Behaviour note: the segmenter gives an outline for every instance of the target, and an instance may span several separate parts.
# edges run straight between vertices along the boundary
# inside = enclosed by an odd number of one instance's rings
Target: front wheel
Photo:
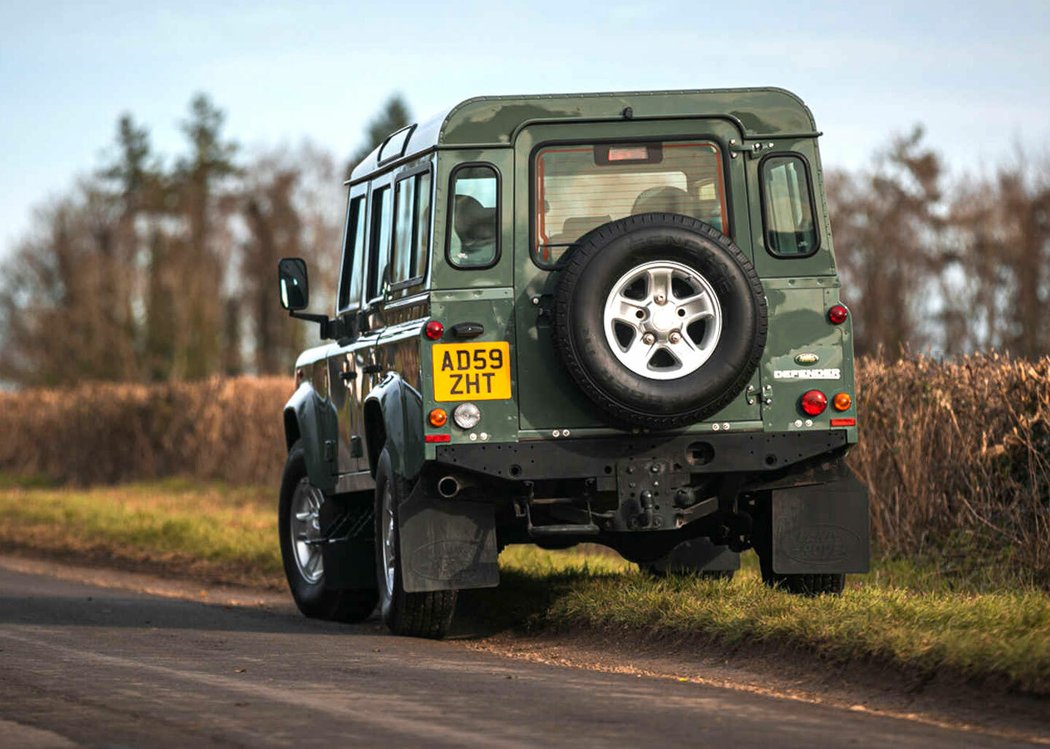
[[[320,510],[325,498],[322,491],[310,483],[306,467],[304,451],[301,442],[296,442],[290,450],[282,478],[278,512],[279,537],[283,566],[294,601],[301,612],[308,617],[350,622],[359,622],[368,618],[376,607],[377,595],[374,589],[354,590],[334,590],[327,585],[320,541],[321,537]]]
[[[398,510],[407,494],[404,480],[394,471],[388,450],[384,448],[379,459],[376,475],[376,562],[380,607],[383,620],[394,634],[439,639],[446,635],[451,625],[457,598],[457,590],[421,592],[405,592],[402,582]]]

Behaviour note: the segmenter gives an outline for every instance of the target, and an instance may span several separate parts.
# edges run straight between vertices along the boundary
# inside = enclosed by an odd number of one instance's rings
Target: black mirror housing
[[[280,301],[283,308],[290,311],[304,310],[309,304],[308,274],[306,262],[300,258],[282,258],[278,265],[278,274]]]

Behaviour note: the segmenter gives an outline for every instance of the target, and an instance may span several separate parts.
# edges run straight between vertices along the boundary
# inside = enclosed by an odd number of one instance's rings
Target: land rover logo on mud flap
[[[801,353],[794,357],[796,363],[808,366],[817,363],[819,360],[819,356],[814,353]]]
[[[836,525],[821,524],[786,530],[780,535],[779,542],[787,556],[797,562],[831,564],[840,562],[847,557],[849,549],[860,542],[855,535],[847,529]]]
[[[476,553],[476,546],[469,542],[453,540],[442,540],[425,544],[415,549],[412,555],[412,570],[421,577],[432,580],[444,580],[453,579],[469,565],[462,562],[462,560],[470,560]]]

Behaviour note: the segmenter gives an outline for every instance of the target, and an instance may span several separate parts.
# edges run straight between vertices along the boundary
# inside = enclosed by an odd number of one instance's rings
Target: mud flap
[[[855,573],[869,571],[870,543],[870,527],[868,494],[866,486],[847,470],[841,478],[830,483],[773,490],[771,501],[772,566],[775,573],[784,574]]]
[[[411,493],[400,506],[398,513],[403,588],[407,592],[418,592],[489,587],[497,586],[499,581],[494,510],[491,504],[481,501],[461,501],[432,497],[424,489],[425,481],[419,480]]]
[[[375,563],[374,524],[374,497],[370,494],[364,496],[328,498],[320,507],[321,535],[332,539],[321,545],[326,586],[335,589],[369,590],[377,588]]]
[[[652,564],[653,569],[666,573],[727,572],[738,570],[740,566],[740,555],[724,546],[716,545],[706,538],[701,537],[680,543],[666,556]]]

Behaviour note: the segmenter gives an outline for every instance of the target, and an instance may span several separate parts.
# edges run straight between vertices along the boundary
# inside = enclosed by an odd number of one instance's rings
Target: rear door
[[[612,426],[571,381],[558,360],[550,334],[550,302],[556,280],[555,265],[581,235],[609,221],[652,210],[645,197],[666,186],[684,190],[689,196],[689,210],[698,218],[731,235],[748,258],[754,257],[743,155],[733,153],[741,137],[735,127],[723,120],[694,119],[678,121],[633,120],[629,122],[534,125],[524,128],[516,140],[514,205],[515,295],[519,302],[516,322],[519,429],[526,434],[549,436],[553,430],[599,429]],[[708,422],[730,422],[738,428],[761,428],[760,375],[756,372],[748,389]],[[644,160],[631,155],[648,144],[660,144],[661,160]]]

